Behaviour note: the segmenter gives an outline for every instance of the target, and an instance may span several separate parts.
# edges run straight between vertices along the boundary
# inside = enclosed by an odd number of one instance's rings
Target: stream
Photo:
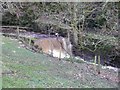
[[[111,59],[108,55],[103,55],[105,54],[101,55],[100,54],[100,58],[101,62],[100,60],[101,65],[108,66],[117,67],[115,68],[120,68],[120,56],[118,56],[114,57],[114,61],[112,57]],[[78,52],[74,51],[73,53],[75,56],[79,56],[80,57],[86,61],[93,63],[94,63],[95,54],[89,51],[76,51]]]
[[[111,66],[115,67],[120,68],[120,56],[118,56],[113,60],[109,57],[106,55],[101,55],[101,62],[99,62],[103,65]],[[93,64],[94,60],[94,55],[95,57],[94,53],[92,53],[89,51],[82,51],[74,50],[73,53],[74,56],[79,56],[79,57],[84,59],[85,61],[92,62]],[[19,34],[22,36],[27,37],[38,38],[36,39],[44,38],[53,37],[53,38],[57,36],[53,35],[49,35],[32,32],[27,32],[29,31],[21,33]]]
[[[111,59],[108,55],[101,55],[100,58],[101,59],[100,63],[103,65],[112,66],[113,67],[120,68],[120,56],[116,56],[118,57],[113,60],[112,61],[112,57]],[[95,54],[89,51],[81,51],[75,50],[74,52],[73,50],[73,55],[78,56],[82,58],[86,61],[91,62],[93,63],[94,61]],[[40,38],[44,38],[53,37],[53,38],[57,36],[53,35],[49,35],[43,34],[32,32],[27,32],[25,33],[28,37],[29,36],[40,39]]]

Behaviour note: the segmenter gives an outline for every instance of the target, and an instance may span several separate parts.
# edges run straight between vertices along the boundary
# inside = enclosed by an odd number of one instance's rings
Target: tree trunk
[[[75,45],[78,45],[78,35],[77,31],[74,31],[74,41]]]
[[[70,32],[71,31],[67,30],[67,38],[69,42],[70,40]]]
[[[77,22],[77,10],[78,12],[77,8],[77,4],[78,3],[74,2],[74,7],[73,5],[74,10],[73,17],[73,27],[74,37],[74,41],[75,45],[78,45],[78,35]]]
[[[17,26],[17,35],[18,41],[20,39],[19,36],[19,26]]]

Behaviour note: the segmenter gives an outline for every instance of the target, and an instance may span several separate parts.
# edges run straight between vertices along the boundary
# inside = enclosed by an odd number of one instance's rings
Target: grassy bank
[[[36,87],[34,88],[54,87],[52,88],[65,87],[63,88],[72,87],[76,88],[79,87],[83,88],[94,87],[99,87],[104,88],[117,87],[117,83],[102,77],[96,73],[96,72],[93,67],[95,66],[84,63],[72,63],[69,61],[62,60],[60,61],[56,58],[50,57],[47,55],[32,52],[23,48],[21,43],[17,43],[19,42],[16,40],[11,40],[11,39],[7,37],[3,37],[2,40],[2,64],[3,62],[2,68],[3,72],[2,73],[2,87],[5,88],[32,88]],[[107,70],[102,70],[103,73],[111,73],[112,76],[116,76],[117,73]]]

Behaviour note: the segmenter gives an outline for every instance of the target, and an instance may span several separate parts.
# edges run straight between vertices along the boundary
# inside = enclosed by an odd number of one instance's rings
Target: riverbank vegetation
[[[106,65],[115,67],[120,69],[120,47],[119,43],[120,43],[119,27],[120,13],[119,11],[120,3],[116,2],[1,2],[2,22],[2,27],[0,31],[3,35],[3,41],[1,44],[3,45],[2,49],[3,73],[3,87],[27,87],[42,87],[81,87],[91,87],[92,85],[97,88],[100,84],[100,87],[113,87],[117,84],[112,85],[112,82],[110,82],[105,79],[99,79],[102,77],[98,75],[103,75],[109,72],[102,72],[105,71],[100,69],[101,65]],[[41,35],[44,37],[50,37],[55,36],[55,33],[59,33],[59,36],[66,37],[71,42],[73,46],[72,51],[74,56],[64,61],[56,61],[55,62],[56,58],[50,57],[40,53],[37,53],[37,50],[33,49],[34,40],[38,39]],[[76,67],[74,63],[73,66],[75,68],[69,68],[67,73],[65,75],[64,72],[67,72],[67,67],[63,64],[67,62],[68,67],[72,65],[70,61],[74,62],[75,60],[83,66],[77,66],[81,69],[80,72],[88,65],[83,63],[83,59],[86,61],[98,64],[98,69],[97,76],[93,77],[89,70],[94,70],[89,68],[93,68],[90,66],[86,69],[90,75],[90,77],[96,79],[92,84],[88,84],[87,81],[88,76],[83,74],[78,77],[86,77],[85,82],[82,78],[83,82],[81,81],[75,76],[75,80],[73,79],[74,75],[72,74],[80,71],[73,72]],[[22,48],[18,45],[20,41],[24,44]],[[75,59],[76,56],[82,59],[81,61]],[[114,76],[113,71],[109,73]],[[53,70],[51,75],[49,70]],[[61,76],[59,77],[56,76],[60,73]],[[60,71],[64,68],[65,67],[65,71]],[[10,40],[12,38],[18,41]],[[66,78],[68,73],[70,77]],[[56,71],[52,69],[56,67]],[[28,72],[24,71],[24,67]],[[46,66],[44,62],[48,63]],[[113,81],[116,80],[114,77]],[[32,75],[35,76],[36,77],[32,77]],[[72,71],[69,70],[72,69]],[[41,77],[38,76],[41,75]]]

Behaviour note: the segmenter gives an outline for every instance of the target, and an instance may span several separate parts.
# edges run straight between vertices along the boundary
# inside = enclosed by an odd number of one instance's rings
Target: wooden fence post
[[[96,67],[97,56],[96,54],[94,59],[95,69]]]
[[[100,73],[100,55],[98,55],[98,68],[97,69],[99,75]]]

